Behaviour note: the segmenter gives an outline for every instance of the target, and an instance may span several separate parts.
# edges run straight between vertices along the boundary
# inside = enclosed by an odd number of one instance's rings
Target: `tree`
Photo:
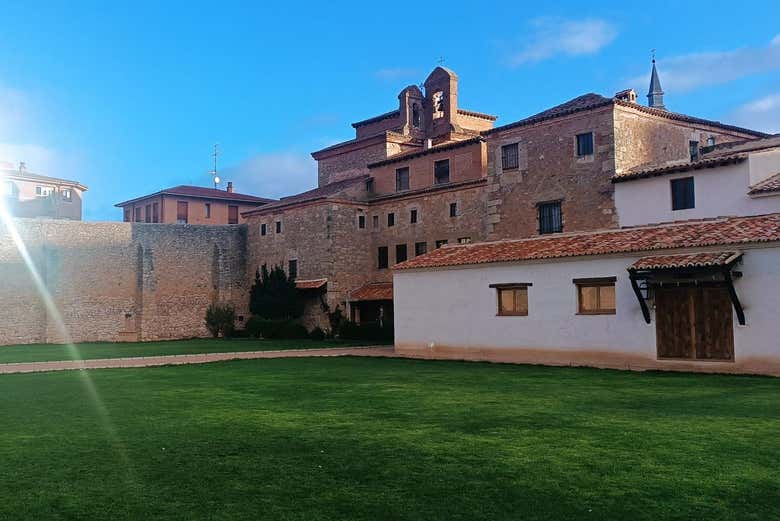
[[[250,291],[250,313],[269,319],[290,319],[300,317],[303,311],[303,303],[294,279],[289,278],[281,266],[275,266],[270,271],[264,263],[260,270],[256,271],[255,281]]]

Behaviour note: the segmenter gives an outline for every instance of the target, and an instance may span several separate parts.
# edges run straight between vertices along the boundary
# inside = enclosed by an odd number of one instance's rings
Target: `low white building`
[[[770,215],[728,218],[585,233],[563,234],[530,239],[447,246],[394,267],[394,302],[396,350],[400,353],[428,357],[637,369],[686,370],[780,375],[780,344],[777,314],[780,309],[780,213]]]
[[[727,216],[757,215],[780,212],[780,136],[739,143],[729,143],[699,149],[697,142],[691,141],[691,161],[653,166],[634,171],[620,172],[613,177],[615,204],[620,226],[633,226],[656,223]]]

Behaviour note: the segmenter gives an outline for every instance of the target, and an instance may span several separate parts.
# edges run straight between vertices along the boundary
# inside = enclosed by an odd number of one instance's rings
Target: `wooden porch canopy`
[[[733,279],[741,277],[743,273],[731,270],[741,261],[743,253],[739,251],[727,251],[723,252],[706,252],[670,255],[658,255],[643,257],[627,268],[632,287],[638,299],[646,324],[651,322],[649,310],[646,302],[648,293],[653,286],[662,287],[666,285],[696,285],[717,284],[726,286],[740,325],[745,325],[744,311],[733,284]]]
[[[366,301],[372,301],[393,300],[393,286],[392,282],[378,282],[374,283],[368,283],[352,292],[349,299],[351,302]]]
[[[296,280],[296,289],[304,291],[324,291],[327,285],[327,278],[321,278],[323,279],[300,280]]]

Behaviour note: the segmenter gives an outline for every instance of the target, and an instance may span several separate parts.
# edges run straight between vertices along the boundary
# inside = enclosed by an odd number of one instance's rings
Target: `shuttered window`
[[[593,132],[578,134],[576,137],[577,156],[583,156],[592,155],[594,151],[594,147]]]
[[[396,169],[396,191],[403,191],[409,189],[409,168],[407,167]]]
[[[605,278],[574,279],[573,281],[577,288],[578,308],[578,314],[588,315],[605,314],[616,314],[615,286],[616,277],[607,277]]]
[[[238,206],[235,206],[231,205],[229,206],[228,207],[228,224],[238,224],[239,218]]]
[[[672,210],[682,210],[695,208],[694,177],[688,177],[686,178],[676,179],[670,180],[672,197]]]
[[[494,284],[489,286],[497,290],[497,316],[528,316],[528,287],[532,285],[529,283],[510,283],[508,284]]]

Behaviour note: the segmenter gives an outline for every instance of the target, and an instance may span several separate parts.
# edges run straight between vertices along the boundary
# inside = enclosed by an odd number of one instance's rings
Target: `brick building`
[[[115,206],[123,209],[123,222],[132,222],[176,224],[193,224],[214,225],[237,224],[244,222],[242,213],[274,200],[270,199],[234,192],[232,183],[228,182],[226,190],[203,187],[183,185],[167,189],[119,203]]]
[[[656,72],[649,96],[650,106],[639,105],[632,89],[608,98],[591,92],[519,121],[495,127],[496,116],[459,108],[457,74],[438,66],[424,82],[424,92],[414,85],[401,90],[395,110],[353,124],[356,138],[312,153],[318,164],[318,188],[244,212],[248,226],[248,265],[250,270],[263,264],[284,266],[307,288],[319,281],[306,318],[327,327],[323,310],[342,306],[357,320],[389,319],[393,309],[390,266],[447,244],[536,236],[541,234],[614,228],[620,225],[615,206],[613,176],[626,171],[684,161],[697,161],[699,146],[767,137],[763,133],[667,111]]]

